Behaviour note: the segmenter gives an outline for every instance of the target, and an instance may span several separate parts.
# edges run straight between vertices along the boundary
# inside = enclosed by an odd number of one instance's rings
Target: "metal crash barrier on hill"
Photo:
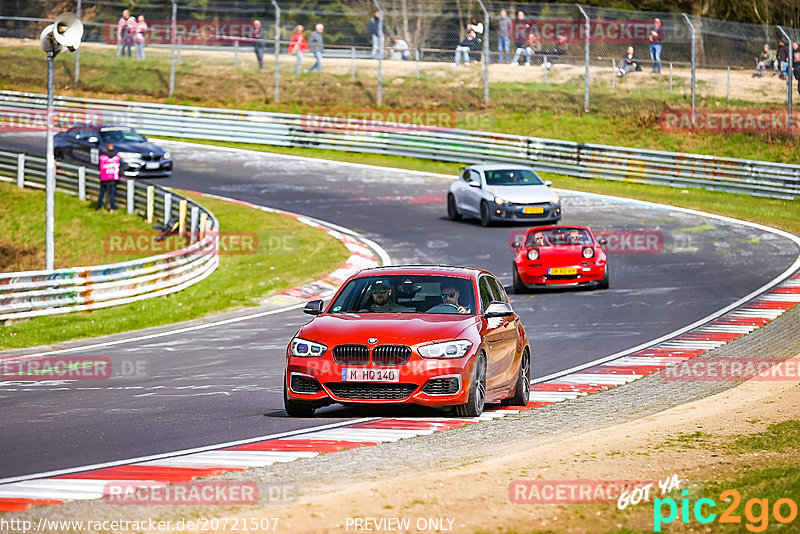
[[[178,221],[187,246],[158,255],[113,264],[0,274],[0,321],[104,308],[177,292],[202,280],[211,274],[218,265],[219,224],[213,213],[191,200],[158,186],[132,180],[118,182],[117,193],[128,213],[140,213],[150,222]],[[20,187],[44,189],[46,169],[46,160],[27,155],[0,151],[0,181],[16,183]],[[56,175],[56,189],[85,199],[87,191],[95,196],[99,190],[99,174],[97,170],[59,163]],[[152,235],[132,236],[145,238],[150,242],[158,233],[152,230]],[[116,236],[122,241],[126,236]],[[126,243],[118,243],[123,249]]]
[[[302,115],[63,97],[55,97],[56,110],[72,121],[70,125],[80,122],[82,116],[89,120],[128,125],[147,135],[295,147],[300,147],[413,157],[469,164],[487,162],[523,163],[541,171],[579,177],[717,190],[778,198],[791,199],[800,194],[800,166],[760,161],[610,146],[496,133],[404,124],[330,116]],[[3,122],[15,121],[19,128],[24,129],[25,114],[44,113],[45,95],[3,91],[0,95],[0,114]]]

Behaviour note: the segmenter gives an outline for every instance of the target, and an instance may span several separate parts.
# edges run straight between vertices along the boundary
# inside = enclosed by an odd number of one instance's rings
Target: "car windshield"
[[[541,246],[585,245],[592,245],[593,241],[588,231],[582,228],[551,228],[549,229],[538,230],[528,234],[525,244],[526,247]]]
[[[356,278],[347,283],[329,308],[329,313],[397,313],[420,314],[476,314],[476,307],[473,282],[466,278],[447,276],[423,275],[379,275]]]
[[[142,142],[146,140],[142,136],[132,129],[127,127],[116,127],[114,128],[103,128],[101,131],[101,136],[104,143],[137,142]]]
[[[488,170],[484,172],[487,185],[492,186],[514,186],[537,185],[543,185],[544,183],[538,175],[532,171],[524,169],[502,169],[498,170]]]

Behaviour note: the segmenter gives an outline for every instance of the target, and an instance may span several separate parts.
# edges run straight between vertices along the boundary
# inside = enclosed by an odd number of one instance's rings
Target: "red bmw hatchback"
[[[570,226],[561,225],[530,228],[527,232],[524,241],[518,246],[515,254],[513,270],[513,288],[516,293],[521,293],[534,286],[560,286],[593,284],[599,289],[607,289],[609,285],[609,275],[606,254],[602,247],[606,243],[605,239],[596,240],[591,230],[585,226]]]
[[[287,347],[284,386],[285,409],[290,416],[310,417],[317,408],[333,403],[350,404],[414,404],[454,407],[457,415],[473,417],[482,414],[485,402],[502,402],[512,405],[526,405],[529,399],[531,362],[529,342],[519,317],[512,309],[502,285],[491,273],[480,269],[436,266],[398,266],[363,270],[346,281],[325,309],[322,299],[309,302],[303,311],[315,317],[298,331]]]

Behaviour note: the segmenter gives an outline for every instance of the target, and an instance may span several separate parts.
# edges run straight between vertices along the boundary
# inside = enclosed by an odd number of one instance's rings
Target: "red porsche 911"
[[[284,408],[292,417],[309,417],[318,408],[332,403],[351,404],[418,404],[432,406],[452,406],[458,416],[474,417],[482,413],[485,402],[503,402],[509,405],[526,405],[529,399],[531,363],[529,342],[519,317],[513,310],[501,283],[490,272],[472,268],[429,266],[397,266],[363,270],[348,279],[325,308],[322,300],[310,301],[303,311],[316,317],[300,328],[287,347],[284,386]]]
[[[607,289],[609,285],[609,275],[606,254],[602,247],[607,243],[605,239],[597,240],[591,230],[585,226],[570,226],[561,225],[530,228],[527,232],[524,240],[516,249],[512,274],[514,292],[521,293],[532,287],[582,285],[593,285],[599,289]]]

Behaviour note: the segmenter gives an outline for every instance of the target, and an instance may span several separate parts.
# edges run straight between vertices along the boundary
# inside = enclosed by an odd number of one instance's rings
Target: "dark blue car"
[[[172,174],[173,164],[170,153],[157,145],[150,142],[132,128],[127,126],[109,125],[96,126],[80,125],[54,135],[54,156],[58,159],[88,166],[97,166],[99,155],[110,142],[121,159],[121,176],[133,178],[167,177]]]

